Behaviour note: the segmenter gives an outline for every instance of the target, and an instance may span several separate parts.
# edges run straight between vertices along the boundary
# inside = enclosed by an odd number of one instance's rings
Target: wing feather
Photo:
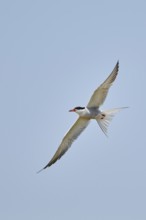
[[[43,169],[44,169],[50,166],[56,162],[56,161],[62,157],[72,144],[74,140],[78,138],[78,137],[88,125],[89,124],[89,120],[84,118],[79,117],[72,127],[71,128],[64,137],[61,143],[53,157],[50,161]]]
[[[98,107],[103,104],[103,103],[105,100],[109,89],[116,78],[116,77],[118,73],[119,66],[119,62],[118,61],[112,72],[106,80],[96,89],[91,97],[89,102],[87,106],[88,107]]]

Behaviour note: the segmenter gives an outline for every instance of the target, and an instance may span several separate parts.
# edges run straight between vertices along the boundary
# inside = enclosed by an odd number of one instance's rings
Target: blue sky
[[[0,131],[1,135],[0,142],[1,149],[0,158],[1,173],[0,190],[0,218],[4,220],[33,219],[70,220],[74,219],[111,220],[146,220],[146,215],[146,163],[145,118],[144,114],[146,109],[145,90],[146,72],[145,68],[146,50],[146,30],[145,26],[146,16],[145,10],[146,6],[146,1],[83,1],[56,1],[27,1],[7,1],[0,2],[0,26],[1,30],[0,53]],[[120,63],[119,75],[111,89],[102,109],[109,109],[115,107],[129,106],[129,109],[124,110],[116,115],[109,128],[109,138],[106,138],[99,128],[96,122],[92,121],[89,126],[73,145],[69,151],[58,162],[48,169],[37,175],[37,171],[47,164],[56,150],[63,136],[74,122],[78,116],[67,111],[78,105],[86,105],[92,93],[108,75],[112,70],[118,59]]]

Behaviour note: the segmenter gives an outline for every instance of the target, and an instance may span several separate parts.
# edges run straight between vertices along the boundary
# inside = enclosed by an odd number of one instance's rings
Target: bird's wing
[[[72,127],[71,128],[64,137],[62,141],[55,154],[48,164],[42,169],[44,169],[50,166],[56,162],[56,161],[62,157],[69,148],[75,139],[77,139],[77,138],[83,131],[87,126],[89,122],[89,120],[84,118],[79,117]]]
[[[88,107],[98,107],[102,104],[103,104],[104,101],[107,95],[109,89],[116,78],[116,77],[118,73],[119,66],[119,62],[118,61],[112,72],[106,80],[96,89],[91,97],[89,102],[87,106]]]

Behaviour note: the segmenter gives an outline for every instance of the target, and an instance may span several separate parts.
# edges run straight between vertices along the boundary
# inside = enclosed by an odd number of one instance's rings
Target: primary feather
[[[116,77],[118,73],[119,66],[119,62],[118,61],[112,72],[106,80],[96,89],[91,97],[89,102],[87,106],[88,107],[98,107],[103,104],[103,101],[104,103],[106,97],[109,90],[109,89],[116,78]]]
[[[56,162],[56,161],[62,157],[72,144],[75,139],[77,139],[77,138],[83,131],[87,126],[89,124],[89,120],[88,119],[79,117],[72,127],[71,128],[64,137],[62,141],[55,154],[51,160],[44,168],[44,169],[50,166]]]

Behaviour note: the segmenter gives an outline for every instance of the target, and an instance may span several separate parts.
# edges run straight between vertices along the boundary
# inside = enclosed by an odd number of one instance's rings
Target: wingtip
[[[116,65],[118,68],[119,70],[119,61],[118,59]]]
[[[38,171],[37,170],[37,174],[38,174],[44,170],[52,165],[54,163],[50,163],[50,161],[47,165]]]
[[[118,74],[119,68],[119,60],[118,60],[115,66],[114,71],[115,69]]]
[[[45,169],[47,168],[45,167],[43,168],[38,171],[37,170],[37,174],[38,174],[44,170]]]
[[[42,169],[36,172],[36,174],[38,174],[44,170],[44,168],[42,168]]]

